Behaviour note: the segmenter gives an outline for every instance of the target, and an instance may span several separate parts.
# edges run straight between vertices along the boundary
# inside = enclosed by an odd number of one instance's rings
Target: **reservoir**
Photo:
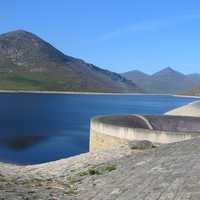
[[[194,98],[179,97],[163,95],[117,95],[83,94],[64,94],[20,93],[0,93],[0,161],[5,162],[21,164],[33,164],[46,162],[68,157],[82,153],[87,152],[89,148],[89,131],[90,119],[96,115],[113,114],[118,114],[123,113],[130,114],[134,113],[139,114],[161,114],[168,111],[173,108],[187,104],[195,100]]]

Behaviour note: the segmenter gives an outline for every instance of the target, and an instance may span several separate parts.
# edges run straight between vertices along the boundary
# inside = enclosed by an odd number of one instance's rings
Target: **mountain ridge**
[[[138,75],[137,70],[133,70],[128,72],[122,73],[121,74],[121,75],[130,80],[134,81],[139,87],[144,88],[145,88],[146,92],[151,93],[167,93],[174,94],[181,93],[185,91],[189,90],[198,85],[200,85],[200,74],[196,73],[195,75],[193,74],[189,74],[187,75],[176,70],[170,67],[165,67],[167,68],[162,69],[159,71],[152,74],[147,74],[140,71],[140,77],[138,80]]]
[[[175,74],[184,75],[184,74],[178,71],[177,71],[170,67],[165,67],[167,68],[164,68],[160,70],[159,71],[154,73],[155,74],[150,75],[153,77],[170,75]]]
[[[119,74],[103,69],[79,59],[66,55],[33,33],[23,30],[18,30],[5,33],[0,35],[0,89],[21,90],[48,90],[63,91],[108,92],[140,92],[142,91],[136,84],[129,80],[127,80]]]

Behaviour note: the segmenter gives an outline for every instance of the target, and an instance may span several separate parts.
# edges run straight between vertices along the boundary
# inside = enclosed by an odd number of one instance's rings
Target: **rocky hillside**
[[[200,85],[200,75],[198,74],[194,74],[186,75],[175,70],[169,67],[166,68],[154,74],[150,75],[144,73],[136,70],[130,71],[122,74],[124,77],[130,80],[134,80],[135,83],[140,87],[146,90],[147,92],[152,93],[172,93],[174,94],[183,92],[189,90],[194,87],[198,85]]]
[[[129,81],[117,74],[100,68],[92,64],[88,64],[82,60],[71,57],[64,54],[34,34],[21,30],[11,32],[0,35],[0,89],[27,90],[47,90],[70,91],[80,91],[103,92],[137,92],[142,91],[131,81]]]

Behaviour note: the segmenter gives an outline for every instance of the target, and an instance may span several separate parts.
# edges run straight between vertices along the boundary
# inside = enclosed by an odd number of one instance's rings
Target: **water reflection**
[[[42,142],[49,138],[46,136],[9,136],[11,137],[6,137],[0,138],[0,145],[4,146],[12,150],[19,151],[25,150],[33,146]]]

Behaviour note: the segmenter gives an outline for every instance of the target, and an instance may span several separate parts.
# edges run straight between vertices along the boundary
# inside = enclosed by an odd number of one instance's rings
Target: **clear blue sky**
[[[134,69],[139,69],[149,73],[152,73],[162,68],[169,66],[186,73],[195,72],[200,72],[200,0],[105,0],[1,0],[0,25],[0,33],[6,32],[18,29],[24,29],[34,33],[46,40],[66,54],[81,58],[96,65],[113,71],[120,72],[126,71]]]

